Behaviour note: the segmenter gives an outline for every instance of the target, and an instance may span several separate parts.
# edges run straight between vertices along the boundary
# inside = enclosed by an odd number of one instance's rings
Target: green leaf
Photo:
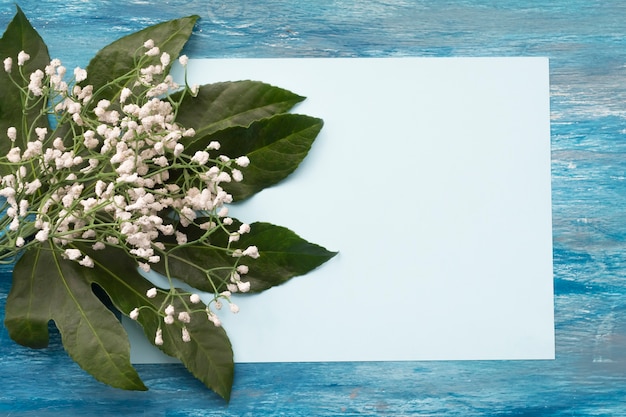
[[[36,348],[46,347],[48,340],[47,322],[53,320],[61,333],[63,345],[68,353],[80,366],[99,380],[114,387],[133,390],[145,390],[146,388],[130,363],[130,347],[125,331],[113,313],[103,305],[93,292],[90,282],[83,272],[88,269],[75,262],[62,259],[57,252],[52,251],[49,243],[43,243],[27,251],[17,263],[13,273],[14,277],[12,287],[7,299],[5,323],[11,337],[20,344]]]
[[[101,49],[90,62],[87,68],[88,78],[82,83],[83,85],[92,84],[96,92],[110,82],[134,70],[137,62],[135,54],[143,55],[146,50],[143,46],[147,40],[152,39],[161,52],[168,52],[172,60],[176,59],[190,36],[198,16],[193,16],[172,20],[155,25],[149,27],[121,38]],[[111,86],[94,95],[93,102],[97,103],[99,98],[105,98],[110,99],[117,92],[115,88]],[[160,65],[160,56],[154,56],[147,61],[146,65]],[[169,72],[170,64],[165,69],[163,77]]]
[[[194,128],[198,137],[202,137],[232,126],[248,126],[254,121],[262,119],[288,111],[296,104],[300,102],[305,98],[287,90],[256,81],[245,80],[210,84],[201,86],[196,97],[186,95],[179,108],[177,122],[186,128]],[[172,95],[175,101],[182,93]]]
[[[233,182],[219,184],[232,195],[234,201],[239,201],[249,197],[262,190],[281,181],[295,170],[308,153],[323,124],[321,119],[305,115],[284,113],[265,119],[253,122],[249,127],[235,126],[198,139],[186,146],[186,150],[191,154],[197,150],[203,149],[212,141],[219,141],[221,145],[219,153],[234,158],[244,155],[248,156],[250,160],[249,166],[241,169],[244,179],[241,183]]]
[[[251,245],[257,246],[261,257],[254,259],[246,257],[241,258],[241,263],[249,266],[249,273],[242,276],[242,280],[251,282],[250,292],[259,292],[284,283],[294,277],[306,274],[334,257],[337,253],[305,240],[287,228],[263,222],[251,223],[251,232],[241,235],[239,241],[231,247],[244,249]],[[171,275],[176,277],[194,287],[204,291],[214,292],[214,285],[219,292],[224,290],[228,278],[227,274],[217,275],[213,282],[209,282],[204,271],[214,268],[227,268],[233,265],[233,258],[223,251],[198,244],[177,246],[173,241],[167,245],[171,250],[168,259],[168,265]],[[214,233],[211,243],[216,246],[227,247],[229,237],[224,233]],[[184,229],[191,240],[201,231],[194,230],[192,225]],[[154,269],[164,274],[165,269],[163,264],[157,264]],[[233,228],[237,229],[240,222],[234,221]]]
[[[18,53],[23,50],[30,55],[30,59],[23,65],[23,70],[28,80],[28,75],[38,69],[43,69],[49,64],[50,59],[47,47],[42,39],[27,19],[21,9],[17,6],[17,12],[0,40],[0,62],[10,56],[13,60],[12,74],[15,80],[20,80],[17,62]],[[24,114],[20,90],[13,83],[4,69],[0,67],[0,154],[5,155],[12,146],[6,135],[7,127],[16,127],[18,131],[18,138],[17,145],[24,148],[28,139],[24,128],[36,123],[38,127],[49,127],[47,117],[42,117],[41,113],[46,101],[41,101],[41,106],[32,108]],[[5,168],[0,165],[0,174],[6,174]]]
[[[166,325],[157,312],[164,302],[174,305],[179,312],[183,310],[182,300],[178,297],[167,301],[161,292],[154,298],[148,298],[145,291],[154,286],[137,271],[136,262],[119,249],[108,247],[104,250],[94,251],[85,245],[79,248],[94,260],[94,268],[86,268],[73,261],[63,259],[46,243],[26,252],[15,267],[13,285],[7,300],[5,324],[11,337],[17,342],[30,347],[40,348],[48,345],[48,321],[53,319],[61,333],[64,347],[75,361],[98,380],[118,388],[142,390],[146,389],[130,363],[130,352],[126,333],[115,316],[93,293],[91,285],[96,285],[106,292],[117,309],[126,315],[139,305],[150,307],[141,310],[138,319],[148,339],[153,343],[158,326],[162,327],[164,344],[157,347],[167,354],[178,358],[196,378],[225,399],[229,399],[233,381],[234,369],[232,347],[224,329],[216,327],[208,320],[202,308],[191,314],[192,319],[187,328],[191,336],[191,342],[182,341],[182,322]]]
[[[108,247],[104,250],[94,251],[87,247],[79,248],[94,260],[95,264],[94,270],[83,268],[83,273],[89,275],[89,279],[101,286],[109,296],[117,309],[126,315],[137,306],[151,306],[153,309],[142,309],[137,320],[142,326],[146,336],[153,345],[158,326],[162,327],[164,344],[157,347],[167,354],[180,359],[189,371],[209,388],[228,401],[230,397],[234,373],[234,365],[232,347],[225,330],[210,323],[203,309],[191,313],[191,322],[186,325],[191,337],[191,342],[183,342],[182,337],[182,324],[178,321],[170,325],[165,325],[160,315],[155,312],[164,302],[164,295],[160,294],[154,298],[146,298],[146,291],[154,285],[146,280],[137,270],[136,262],[119,249]],[[184,311],[181,299],[175,298],[166,302],[174,305],[177,311]]]

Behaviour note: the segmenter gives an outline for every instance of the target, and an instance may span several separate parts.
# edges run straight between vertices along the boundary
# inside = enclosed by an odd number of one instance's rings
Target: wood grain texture
[[[48,350],[32,351],[18,347],[9,340],[5,329],[0,330],[0,373],[5,384],[0,393],[0,415],[39,416],[93,415],[158,416],[270,416],[362,415],[511,416],[625,416],[626,356],[626,162],[626,3],[616,0],[600,2],[587,0],[531,1],[322,0],[295,2],[280,0],[257,1],[184,1],[156,2],[115,0],[72,2],[27,0],[19,3],[51,48],[51,55],[61,58],[69,68],[84,64],[98,49],[120,36],[161,20],[197,13],[202,16],[186,52],[192,57],[533,56],[549,56],[551,68],[553,219],[557,357],[556,361],[267,364],[238,364],[231,403],[227,406],[177,365],[141,365],[138,370],[151,390],[145,393],[123,392],[96,383],[66,356],[57,337]],[[0,27],[5,27],[15,11],[13,2],[0,1]],[[8,272],[0,273],[0,305],[4,302],[11,281]]]

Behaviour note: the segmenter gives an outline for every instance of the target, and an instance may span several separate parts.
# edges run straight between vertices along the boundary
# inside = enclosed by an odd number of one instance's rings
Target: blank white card
[[[247,222],[266,221],[292,229],[303,238],[340,253],[315,271],[258,295],[235,298],[240,313],[222,312],[221,319],[232,341],[236,362],[547,359],[554,358],[549,101],[549,71],[547,58],[411,58],[355,59],[246,59],[192,60],[189,65],[189,83],[252,79],[283,87],[308,98],[293,111],[319,117],[326,123],[306,159],[291,177],[234,208],[231,214]],[[133,335],[133,362],[161,361],[150,345]]]

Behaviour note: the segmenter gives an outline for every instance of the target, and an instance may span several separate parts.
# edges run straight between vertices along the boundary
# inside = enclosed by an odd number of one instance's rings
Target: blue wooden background
[[[138,393],[115,390],[94,381],[66,356],[56,335],[49,349],[36,351],[20,348],[10,341],[4,328],[0,330],[0,415],[39,416],[93,415],[158,416],[254,416],[379,415],[402,416],[626,416],[626,196],[626,3],[621,0],[434,1],[420,0],[311,0],[296,2],[286,0],[216,1],[59,1],[25,0],[18,3],[48,43],[52,56],[61,58],[68,67],[83,66],[98,49],[122,35],[160,21],[192,14],[202,16],[186,52],[192,57],[547,56],[551,61],[551,89],[554,267],[557,357],[554,361],[261,364],[238,364],[232,400],[228,406],[177,365],[144,365],[137,368],[151,391]],[[0,5],[0,28],[4,28],[15,12],[14,2],[1,0]],[[10,273],[0,272],[0,309],[10,286]]]

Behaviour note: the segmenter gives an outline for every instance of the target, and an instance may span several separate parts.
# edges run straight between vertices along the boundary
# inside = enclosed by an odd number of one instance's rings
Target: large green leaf
[[[283,283],[294,277],[306,274],[335,256],[337,252],[332,252],[318,245],[308,242],[287,228],[263,222],[251,223],[251,232],[242,235],[233,247],[244,249],[251,245],[257,246],[261,255],[258,259],[243,257],[241,263],[249,266],[249,273],[241,278],[251,283],[250,292],[260,292]],[[168,245],[172,250],[168,257],[168,265],[170,274],[203,291],[214,292],[214,285],[220,291],[224,290],[227,277],[216,272],[214,282],[209,282],[204,271],[215,268],[226,268],[233,265],[233,258],[224,251],[198,244],[178,246],[172,241]],[[211,244],[226,248],[228,235],[217,232],[212,235]],[[192,240],[200,231],[190,226],[184,229]],[[162,263],[154,268],[164,274],[165,269]],[[234,229],[238,228],[239,222],[235,220]]]
[[[127,335],[115,316],[93,293],[92,285],[96,285],[104,290],[118,310],[127,314],[137,306],[151,306],[153,309],[142,309],[138,318],[148,339],[154,344],[154,338],[159,324],[163,330],[163,345],[157,347],[167,354],[179,358],[193,375],[227,401],[230,396],[234,371],[232,347],[224,329],[216,327],[207,320],[206,313],[202,310],[192,313],[192,321],[186,325],[191,337],[190,343],[182,340],[182,322],[165,325],[156,310],[163,304],[165,295],[161,294],[154,298],[147,298],[146,292],[153,285],[138,273],[135,261],[120,250],[108,247],[104,250],[94,251],[85,246],[80,249],[95,261],[94,268],[88,268],[62,258],[46,244],[23,254],[14,271],[14,283],[7,299],[5,324],[11,337],[20,344],[37,348],[46,347],[48,342],[48,321],[53,320],[61,332],[63,345],[73,359],[97,379],[115,387],[127,389],[146,389],[131,364]],[[183,308],[182,301],[177,297],[169,302],[180,312]]]
[[[146,388],[130,363],[130,346],[124,330],[114,314],[101,303],[92,290],[91,284],[84,274],[85,268],[74,262],[62,259],[57,251],[52,251],[49,243],[44,243],[26,252],[15,266],[13,284],[7,299],[5,323],[11,337],[18,343],[35,348],[45,347],[48,342],[48,321],[53,320],[61,333],[63,345],[71,357],[82,367],[99,380],[114,387],[136,390],[145,390]]]
[[[255,121],[288,111],[296,104],[300,102],[305,98],[287,90],[264,83],[256,81],[245,80],[245,81],[220,82],[201,86],[196,97],[186,95],[179,108],[177,122],[187,128],[194,128],[198,137],[202,137],[232,126],[242,126],[246,127]],[[176,100],[183,93],[178,93],[172,96]]]
[[[221,183],[222,187],[233,196],[234,201],[239,201],[249,197],[262,190],[281,181],[292,173],[306,156],[323,125],[323,120],[306,115],[283,113],[272,117],[253,122],[249,127],[236,126],[221,130],[213,134],[198,138],[186,146],[187,151],[191,154],[197,150],[203,149],[212,141],[219,141],[221,145],[219,152],[224,155],[234,158],[244,155],[248,156],[250,160],[249,166],[241,169],[245,179],[241,182]]]
[[[29,22],[21,9],[17,6],[17,13],[8,26],[0,41],[0,62],[10,56],[13,60],[13,67],[12,72],[14,79],[19,80],[17,58],[19,51],[25,51],[30,55],[30,59],[24,64],[23,69],[26,76],[38,69],[43,69],[50,61],[48,50],[43,40]],[[32,125],[36,120],[38,127],[48,127],[48,119],[41,115],[45,102],[42,101],[41,106],[30,109],[24,113],[20,91],[13,83],[4,69],[0,67],[0,155],[5,155],[12,145],[6,136],[7,128],[12,126],[17,128],[19,132],[18,146],[24,147],[28,139],[25,134],[25,126]],[[6,174],[2,166],[0,166],[0,174]]]
[[[231,344],[224,329],[215,326],[207,320],[206,314],[202,309],[191,314],[191,322],[186,325],[191,337],[191,342],[184,342],[181,337],[183,325],[178,321],[170,325],[165,325],[159,315],[148,309],[142,309],[137,320],[142,326],[146,336],[154,345],[154,337],[160,324],[163,331],[163,345],[157,347],[167,354],[180,359],[189,371],[209,388],[228,401],[230,397],[234,373],[234,364]],[[139,305],[151,305],[157,309],[163,303],[164,297],[161,293],[155,298],[146,298],[146,290],[154,286],[139,274],[134,260],[129,257],[121,250],[107,247],[105,251],[94,251],[85,246],[80,249],[95,260],[95,266],[93,270],[84,271],[93,281],[103,288],[120,311],[126,314]],[[182,301],[178,298],[167,302],[174,305],[177,311],[183,311]]]
[[[143,54],[146,50],[142,47],[145,41],[152,39],[161,52],[166,52],[170,54],[172,61],[178,57],[183,47],[189,38],[198,16],[194,16],[172,20],[155,25],[149,27],[121,38],[101,49],[90,62],[87,68],[88,78],[82,84],[92,84],[95,92],[110,82],[137,68],[135,53]],[[113,95],[113,88],[107,88],[94,95],[94,104],[102,97],[110,99]],[[159,55],[149,58],[146,65],[155,64],[160,64]],[[168,72],[171,64],[163,71],[165,76]]]

